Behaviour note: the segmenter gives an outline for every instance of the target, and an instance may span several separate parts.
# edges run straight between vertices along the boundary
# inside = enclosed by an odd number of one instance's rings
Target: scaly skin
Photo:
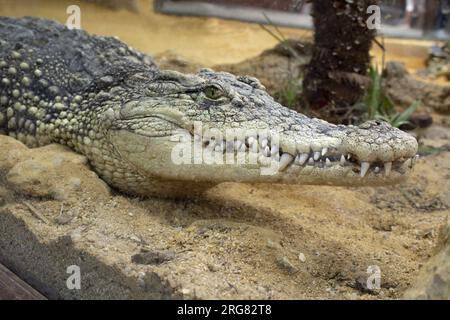
[[[359,126],[337,126],[318,119],[312,119],[288,109],[275,102],[256,79],[204,70],[195,75],[186,75],[172,71],[160,71],[149,57],[135,51],[116,39],[89,35],[83,31],[69,30],[57,23],[37,18],[0,18],[0,132],[16,138],[32,148],[55,142],[63,144],[86,156],[94,170],[110,185],[124,192],[147,196],[180,197],[195,195],[216,184],[227,181],[263,183],[351,185],[384,185],[399,182],[406,177],[417,151],[417,142],[413,137],[382,122],[369,121]],[[187,155],[183,164],[173,160],[178,151],[192,146],[190,141],[174,139],[174,132],[196,141],[194,149],[213,156],[237,158],[240,151],[248,161],[240,164],[205,163],[193,154]],[[258,130],[251,134],[241,132],[231,141],[224,142],[222,136],[231,129]],[[275,164],[279,166],[272,174],[262,174],[262,168]],[[193,131],[200,121],[203,127],[202,131]],[[257,163],[248,163],[259,151]]]

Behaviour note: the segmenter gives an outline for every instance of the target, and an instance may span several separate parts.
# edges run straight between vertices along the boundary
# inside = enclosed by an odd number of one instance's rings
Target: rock
[[[17,162],[25,158],[25,153],[27,153],[27,147],[19,141],[7,136],[1,135],[0,133],[0,144],[2,151],[0,154],[0,171],[5,173],[9,171],[13,167],[17,164]]]
[[[66,213],[62,213],[57,217],[55,218],[55,222],[60,225],[65,225],[69,223],[73,220],[74,217]]]
[[[281,250],[282,249],[281,245],[277,242],[275,242],[270,239],[268,239],[267,242],[267,247],[271,249],[277,250]]]
[[[171,250],[167,250],[163,251],[143,251],[140,253],[134,255],[131,259],[133,263],[139,264],[154,265],[158,265],[164,262],[169,261],[175,258],[175,252]]]
[[[173,51],[169,50],[161,53],[155,56],[155,61],[161,69],[175,70],[184,73],[195,73],[203,67],[198,64],[191,62],[180,56]]]
[[[366,273],[358,273],[357,275],[356,273],[355,281],[353,287],[357,290],[363,293],[377,294],[380,290],[376,288],[372,288],[368,286],[368,279],[369,275]]]
[[[67,148],[60,145],[50,145],[39,148],[29,149],[21,143],[10,137],[4,136],[0,136],[0,143],[4,151],[0,156],[0,172],[6,176],[6,180],[10,187],[16,192],[27,196],[36,197],[52,198],[61,201],[71,199],[76,199],[80,193],[87,193],[96,197],[101,196],[109,196],[109,187],[100,179],[89,170],[86,157],[73,152]]]
[[[299,253],[299,259],[301,262],[305,262],[306,260],[306,258],[304,254],[303,253]]]
[[[276,261],[277,261],[277,264],[283,269],[292,274],[297,272],[298,271],[296,267],[292,264],[286,256],[279,256]]]
[[[419,128],[429,128],[433,123],[433,118],[428,114],[422,114],[414,115],[413,113],[409,119],[410,122],[414,127]]]
[[[145,291],[150,292],[158,292],[161,299],[168,299],[172,293],[167,289],[166,281],[163,280],[160,275],[155,272],[141,272],[138,277],[138,283],[141,288]]]
[[[433,125],[425,130],[423,134],[423,137],[428,139],[437,140],[450,140],[450,130],[446,127],[445,127],[438,125]]]
[[[258,78],[270,94],[275,96],[284,90],[287,84],[294,79],[301,77],[301,66],[305,65],[309,60],[311,56],[311,43],[295,39],[288,39],[285,43],[281,43],[271,49],[265,51],[257,57],[251,58],[236,64],[229,64],[217,65],[212,68],[216,71],[223,71],[232,73],[238,75],[248,75]]]
[[[450,42],[445,42],[447,43],[433,45],[430,50],[429,56],[427,60],[427,69],[421,71],[426,75],[433,77],[439,77],[443,76],[450,80]]]
[[[440,85],[418,80],[408,73],[408,72],[403,64],[398,62],[391,61],[386,64],[386,67],[384,72],[385,78],[383,81],[383,86],[387,93],[393,100],[397,104],[404,107],[408,107],[416,101],[420,101],[421,105],[431,108],[438,112],[446,113],[450,112],[450,85]]]
[[[53,190],[51,182],[48,178],[47,173],[51,168],[38,161],[32,160],[28,160],[17,163],[7,174],[7,182],[12,185],[15,191],[20,192],[29,196],[42,197],[47,197],[52,196]]]
[[[450,298],[450,216],[441,228],[439,243],[437,247],[437,252],[422,268],[417,278],[414,283],[404,294],[404,299],[449,300]]]

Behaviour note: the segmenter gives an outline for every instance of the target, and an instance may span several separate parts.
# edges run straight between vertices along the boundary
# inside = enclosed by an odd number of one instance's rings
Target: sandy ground
[[[210,190],[204,198],[185,201],[134,198],[121,195],[110,189],[88,168],[84,159],[61,147],[53,146],[30,150],[13,140],[0,136],[3,151],[0,157],[0,244],[1,260],[51,298],[237,298],[288,299],[306,298],[371,299],[399,298],[414,280],[422,266],[434,252],[440,226],[448,219],[450,204],[450,151],[420,158],[409,181],[395,187],[354,189],[335,187],[253,185],[230,183],[220,185]],[[82,4],[83,28],[96,34],[118,35],[122,40],[147,53],[158,54],[170,49],[192,61],[204,66],[239,62],[277,44],[275,40],[258,26],[215,19],[167,17],[151,13],[146,2],[139,1],[139,14],[122,10],[111,12],[91,4]],[[0,15],[39,15],[65,21],[67,1],[18,1],[0,0]],[[401,56],[409,68],[420,68],[426,51],[423,43],[413,43],[408,50],[394,42],[389,42],[388,59]],[[450,120],[444,116],[439,116],[439,124],[428,130],[424,138],[448,149]],[[81,266],[83,290],[68,290],[66,286],[66,267],[73,264]],[[381,273],[381,289],[372,291],[366,288],[368,266],[379,266]],[[306,36],[308,32],[282,29],[287,36]]]
[[[316,186],[256,185],[226,183],[209,190],[206,197],[187,201],[130,198],[110,190],[84,163],[83,158],[59,146],[49,146],[37,149],[28,149],[15,140],[0,135],[0,142],[7,152],[0,157],[0,170],[4,178],[0,188],[0,245],[3,261],[48,296],[54,298],[233,298],[288,299],[320,298],[359,299],[399,298],[416,277],[420,268],[434,252],[440,227],[448,218],[450,202],[450,152],[426,157],[419,161],[410,180],[396,187],[358,189]],[[80,265],[82,272],[83,290],[69,290],[65,287],[68,265]],[[365,290],[368,266],[378,266],[381,272],[381,290]]]

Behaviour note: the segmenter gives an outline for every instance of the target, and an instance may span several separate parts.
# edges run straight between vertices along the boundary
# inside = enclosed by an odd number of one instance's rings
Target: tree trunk
[[[371,81],[366,76],[370,61],[370,56],[369,52],[376,33],[376,29],[369,29],[366,22],[370,16],[367,12],[368,6],[377,4],[379,0],[313,0],[312,14],[315,30],[312,59],[306,69],[303,85],[303,97],[308,107],[312,110],[319,111],[321,115],[332,121],[339,121],[341,116],[346,114],[350,107],[361,99]]]

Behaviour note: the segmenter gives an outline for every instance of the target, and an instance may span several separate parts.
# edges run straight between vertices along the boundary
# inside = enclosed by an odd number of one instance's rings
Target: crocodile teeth
[[[308,161],[309,166],[310,165],[314,165],[314,160],[311,156]]]
[[[317,151],[316,153],[315,151],[313,156],[315,161],[317,161],[320,157],[321,153]]]
[[[387,176],[389,176],[391,171],[392,166],[392,162],[387,162],[384,164],[385,174]]]
[[[270,153],[272,156],[278,154],[279,152],[279,148],[275,145],[273,145]]]
[[[414,167],[413,166],[413,162],[412,158],[408,159],[403,163],[405,164],[410,168]]]
[[[340,165],[343,165],[341,166],[345,165],[346,161],[345,156],[343,155],[341,155],[340,161]]]
[[[226,142],[226,152],[230,153],[234,152],[234,141],[230,141]]]
[[[369,169],[370,167],[370,163],[368,162],[362,162],[361,165],[361,177],[364,177]]]
[[[330,162],[329,158],[326,158],[325,162],[326,166],[331,166],[331,160]]]
[[[272,154],[271,157],[274,161],[279,161],[280,157],[280,154],[278,153],[274,153],[276,154]]]
[[[268,140],[267,139],[263,139],[261,142],[261,147],[264,148],[268,145]]]
[[[266,146],[263,152],[264,156],[268,157],[270,154],[270,148],[267,146]]]
[[[294,158],[291,154],[287,153],[283,153],[280,159],[279,164],[279,171],[283,171],[294,159]]]
[[[255,138],[254,137],[250,137],[247,139],[247,143],[249,147],[251,147],[255,141]]]
[[[260,156],[259,154],[258,160],[259,164],[263,165],[265,166],[270,165],[270,158],[266,157],[265,156],[261,154]]]
[[[308,160],[309,154],[305,153],[301,154],[300,155],[299,160],[299,164],[302,165]]]
[[[238,140],[237,140],[235,144],[235,148],[236,150],[240,150],[242,143],[242,141]]]
[[[414,167],[415,164],[419,157],[419,155],[415,155],[415,156],[411,158],[411,168]]]
[[[321,152],[322,157],[323,156],[328,152],[328,148],[323,148]]]

